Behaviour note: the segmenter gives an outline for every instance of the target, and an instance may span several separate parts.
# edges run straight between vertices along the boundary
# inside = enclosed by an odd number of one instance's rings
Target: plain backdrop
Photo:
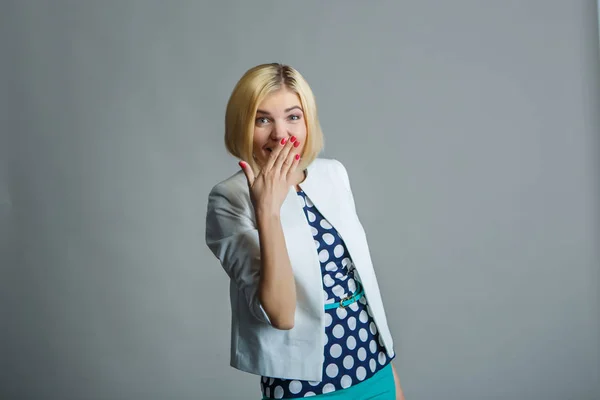
[[[224,108],[235,83],[249,67],[275,61],[292,64],[307,78],[315,93],[327,142],[323,157],[340,159],[348,169],[360,217],[367,234],[398,356],[395,360],[407,399],[555,399],[596,400],[600,398],[600,68],[597,2],[590,0],[521,0],[303,1],[3,0],[0,9],[0,101],[1,109],[0,166],[0,399],[147,399],[259,399],[259,378],[228,366],[230,315],[227,277],[204,243],[206,200],[212,186],[238,170],[237,162],[223,147]]]

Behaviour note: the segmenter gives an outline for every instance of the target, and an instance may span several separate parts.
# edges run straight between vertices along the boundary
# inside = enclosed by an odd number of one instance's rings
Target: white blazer
[[[311,231],[303,210],[301,200],[292,185],[281,207],[280,218],[295,280],[297,301],[294,327],[290,330],[280,330],[272,326],[258,299],[257,292],[261,266],[258,230],[246,178],[241,170],[213,187],[209,195],[206,222],[206,242],[230,278],[230,297],[232,314],[231,333],[231,367],[262,376],[313,381],[322,381],[325,321],[324,301],[320,263]],[[362,284],[379,334],[389,356],[394,356],[393,344],[372,263],[365,233],[357,215],[346,169],[339,161],[331,159],[316,159],[308,166],[306,179],[299,185],[317,208],[334,227],[343,239],[355,266],[355,275]]]

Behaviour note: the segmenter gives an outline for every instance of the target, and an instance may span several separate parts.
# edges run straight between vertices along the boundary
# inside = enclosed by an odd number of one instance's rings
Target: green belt
[[[364,296],[364,291],[362,285],[356,280],[357,286],[357,290],[352,296],[348,296],[344,298],[338,302],[325,304],[324,306],[325,310],[333,309],[340,307],[344,308],[357,301]]]

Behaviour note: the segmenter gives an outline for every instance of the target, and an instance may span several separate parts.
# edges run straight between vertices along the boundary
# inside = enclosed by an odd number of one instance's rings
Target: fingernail
[[[299,154],[296,154],[295,157],[296,160],[299,160],[300,156]]]
[[[296,141],[293,146],[296,147],[298,147],[300,143],[299,141]]]
[[[284,138],[282,138],[281,143],[283,146],[286,142],[286,139]]]
[[[240,167],[244,168],[246,165],[247,164],[243,161],[240,161],[239,163]]]
[[[290,139],[290,140],[293,144],[296,140],[296,137],[294,136],[293,135]]]

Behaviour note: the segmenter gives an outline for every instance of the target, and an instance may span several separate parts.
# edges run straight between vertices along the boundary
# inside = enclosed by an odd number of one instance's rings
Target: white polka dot
[[[344,247],[340,244],[338,244],[334,249],[334,254],[336,258],[341,258],[344,253]]]
[[[377,351],[377,344],[375,340],[371,340],[369,344],[369,348],[371,353],[376,353]]]
[[[313,237],[318,235],[318,230],[315,228],[311,226],[311,230],[312,234]]]
[[[349,350],[354,350],[356,346],[356,340],[353,336],[349,336],[346,341],[346,345]]]
[[[315,393],[311,391],[307,392],[306,392],[304,396],[305,397],[309,397],[316,396],[316,393]]]
[[[383,348],[384,344],[381,336],[379,336],[378,341],[381,347],[382,346]]]
[[[346,375],[344,375],[341,379],[340,383],[341,383],[342,388],[346,389],[352,385],[352,380],[350,376]]]
[[[354,316],[350,316],[347,321],[349,329],[353,331],[356,329],[356,319]]]
[[[322,391],[323,394],[329,393],[335,391],[335,386],[333,384],[329,383],[325,385],[324,384]]]
[[[303,196],[301,195],[299,195],[299,199],[300,197],[302,207],[305,207],[306,206],[306,202]]]
[[[328,376],[331,378],[337,377],[339,370],[336,364],[334,364],[332,363],[327,366],[326,371],[327,376]]]
[[[362,347],[358,349],[357,356],[361,362],[365,360],[367,356],[367,352],[366,352],[365,348]]]
[[[361,322],[365,323],[367,322],[369,318],[367,312],[364,310],[363,309],[360,313],[359,318]]]
[[[357,302],[354,302],[347,307],[351,309],[351,310],[355,312],[358,311],[359,307]]]
[[[328,327],[331,325],[333,320],[331,315],[329,313],[325,313],[324,320],[325,318],[325,326]]]
[[[326,262],[329,258],[329,251],[328,253],[327,249],[324,249],[319,252],[319,259],[321,263],[322,263]]]
[[[265,383],[267,382],[267,377],[262,376],[264,377],[262,377],[262,382]]]
[[[347,257],[343,259],[341,263],[343,267],[347,267],[350,262],[351,264],[351,259]]]
[[[384,364],[386,360],[386,356],[384,352],[380,352],[378,356],[378,360],[381,365],[385,365]]]
[[[273,385],[275,379],[274,378],[270,378],[268,383],[269,385]]]
[[[339,286],[341,285],[336,285],[336,286],[332,288],[332,292],[333,292],[335,296],[342,298],[345,297],[346,293],[346,292],[343,287]]]
[[[320,226],[325,229],[330,230],[328,229],[332,229],[332,226],[327,220],[323,219],[320,222]]]
[[[354,292],[356,292],[357,287],[354,278],[353,280],[352,278],[348,280],[348,287],[349,291]]]
[[[373,317],[372,312],[370,306],[367,306],[367,312],[370,317]]]
[[[339,307],[336,309],[336,313],[339,319],[343,319],[347,316],[347,312],[345,308]]]
[[[330,355],[334,358],[339,358],[342,353],[342,348],[339,344],[335,343],[337,344],[333,344],[330,349]]]
[[[314,240],[315,246],[317,250],[320,246],[320,242],[318,240]]]
[[[361,381],[365,379],[367,373],[365,368],[361,366],[356,369],[356,376],[359,381]]]
[[[327,245],[331,245],[333,244],[335,240],[334,236],[330,233],[326,233],[322,235],[323,242],[324,241]]]
[[[343,366],[347,369],[351,369],[354,365],[354,358],[350,355],[348,355],[344,358],[343,362]]]
[[[274,390],[274,398],[279,399],[283,398],[284,392],[283,388],[280,386],[276,386]]]
[[[366,330],[367,329],[361,328],[359,331],[359,337],[362,342],[366,342],[368,338],[368,334]]]
[[[302,384],[301,382],[297,380],[294,380],[290,382],[289,387],[289,391],[294,394],[298,394],[302,389]]]
[[[316,217],[314,213],[308,210],[307,211],[308,220],[311,222],[314,222],[316,219]]]
[[[336,271],[338,268],[337,264],[335,262],[331,261],[332,262],[327,263],[325,267],[326,271]]]
[[[372,322],[370,324],[370,331],[374,336],[377,332],[377,329],[375,324],[376,323]]]
[[[338,339],[343,337],[344,335],[344,329],[342,325],[338,324],[333,328],[333,335]]]
[[[314,205],[310,199],[311,198],[306,197],[305,200],[306,198],[306,205],[309,207],[313,207]]]
[[[369,363],[369,365],[371,372],[374,372],[376,368],[377,364],[375,359],[371,359]]]
[[[323,283],[326,287],[330,287],[334,285],[335,283],[334,279],[328,274],[325,274],[323,277]]]
[[[265,390],[266,397],[269,398],[270,396],[270,389],[268,386]]]
[[[367,301],[366,302],[366,297],[364,296],[362,296],[359,300],[360,303],[364,305],[366,305]]]
[[[319,381],[308,381],[309,385],[313,386],[314,387],[320,385],[321,382]]]
[[[326,301],[328,299],[328,295],[327,291],[324,290],[323,293],[324,297],[324,301]]]

